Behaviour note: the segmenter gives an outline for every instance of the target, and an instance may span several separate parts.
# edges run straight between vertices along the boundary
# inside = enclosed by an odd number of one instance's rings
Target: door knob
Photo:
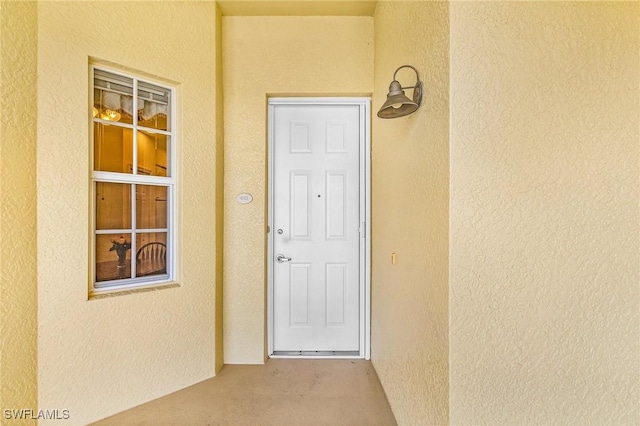
[[[280,254],[279,253],[276,257],[276,262],[280,263],[287,262],[291,261],[292,259],[289,257],[285,257],[284,255]]]

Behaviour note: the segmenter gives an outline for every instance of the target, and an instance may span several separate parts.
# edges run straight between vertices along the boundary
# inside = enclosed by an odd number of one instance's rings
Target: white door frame
[[[371,250],[371,196],[370,184],[371,180],[370,105],[370,98],[358,97],[320,97],[306,98],[302,97],[288,98],[277,97],[268,99],[268,229],[267,264],[267,298],[268,356],[274,358],[286,358],[290,356],[273,355],[274,311],[274,293],[273,264],[274,260],[273,221],[273,214],[274,172],[273,168],[274,148],[274,109],[276,105],[351,105],[360,107],[360,228],[360,292],[360,328],[359,355],[344,358],[359,358],[370,359],[371,288],[370,278],[371,272],[370,266]],[[330,356],[303,356],[307,358],[337,358]]]

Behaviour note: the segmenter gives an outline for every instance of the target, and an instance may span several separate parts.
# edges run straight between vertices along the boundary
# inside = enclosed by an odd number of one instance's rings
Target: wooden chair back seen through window
[[[137,271],[136,275],[138,276],[166,274],[166,244],[159,242],[150,242],[140,247],[137,252],[136,257]]]

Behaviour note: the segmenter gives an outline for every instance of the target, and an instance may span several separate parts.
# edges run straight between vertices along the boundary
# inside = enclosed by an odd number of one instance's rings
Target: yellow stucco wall
[[[266,192],[267,94],[311,95],[346,94],[371,94],[373,87],[373,19],[369,17],[223,17],[223,54],[225,162],[224,305],[224,329],[225,363],[263,363],[266,355],[266,279],[265,272],[266,226]],[[244,205],[238,204],[234,197],[243,192],[253,194],[253,203]]]
[[[449,58],[448,2],[379,2],[375,14],[375,90],[373,100],[374,115],[384,102],[395,69],[406,63],[417,68],[424,83],[424,98],[422,107],[414,114],[402,118],[386,120],[373,117],[372,203],[372,360],[399,424],[446,424],[448,420],[448,259],[449,143]],[[396,76],[405,87],[415,84],[415,73],[404,68]],[[391,253],[396,253],[397,264],[391,264]]]
[[[216,56],[217,6],[212,2],[110,2],[41,2],[38,6],[38,142],[37,146],[38,210],[38,290],[39,294],[38,391],[40,408],[69,410],[71,417],[66,423],[83,424],[131,407],[213,376],[221,349],[215,345],[222,338],[215,328],[220,283],[216,282],[219,258],[216,251],[221,235],[216,229],[216,213],[220,208],[220,186],[216,181],[221,136],[216,127],[221,114],[215,107],[220,101],[216,79],[220,56]],[[89,250],[89,105],[89,58],[110,62],[178,83],[178,175],[179,179],[178,214],[178,288],[92,300],[87,299]]]
[[[35,2],[4,2],[0,3],[0,232],[0,424],[31,424],[31,421],[22,422],[13,420],[4,410],[35,409],[37,405],[37,347],[36,224],[36,124],[37,6]]]
[[[452,3],[451,8],[451,330],[450,347],[452,424],[637,424],[639,417],[640,381],[639,296],[640,270],[640,183],[639,160],[640,2],[508,2]]]
[[[381,104],[396,66],[408,63],[420,69],[426,90],[423,108],[408,118],[386,121],[373,117],[373,361],[400,424],[579,423],[631,424],[638,421],[640,269],[640,133],[640,3],[379,2],[374,19],[349,17],[221,17],[212,2],[15,2],[0,2],[1,117],[0,126],[0,296],[1,300],[0,408],[26,408],[69,409],[74,424],[87,423],[209,377],[222,365],[223,330],[227,363],[263,363],[265,352],[266,99],[268,94],[366,94],[374,91],[373,114]],[[180,83],[180,224],[181,288],[87,301],[89,173],[88,57],[99,58]],[[234,201],[240,191],[254,194],[254,203],[242,206]],[[224,249],[225,326],[222,330],[222,267]],[[222,134],[222,79],[223,71],[226,138]],[[397,253],[397,265],[391,265],[390,253]]]
[[[216,242],[216,270],[215,303],[215,367],[217,372],[223,367],[224,361],[223,316],[223,261],[224,245],[223,240],[224,218],[224,129],[223,125],[224,115],[222,67],[222,15],[220,9],[216,7],[215,41],[216,45],[215,69],[216,83],[216,129],[215,180],[216,206],[215,210]]]

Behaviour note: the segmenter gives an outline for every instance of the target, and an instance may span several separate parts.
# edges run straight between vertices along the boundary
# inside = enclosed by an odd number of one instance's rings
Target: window
[[[92,96],[93,116],[92,121],[93,169],[91,175],[93,194],[92,214],[93,218],[93,292],[136,287],[169,282],[174,279],[174,238],[175,162],[174,89],[118,72],[92,67],[93,87]]]

